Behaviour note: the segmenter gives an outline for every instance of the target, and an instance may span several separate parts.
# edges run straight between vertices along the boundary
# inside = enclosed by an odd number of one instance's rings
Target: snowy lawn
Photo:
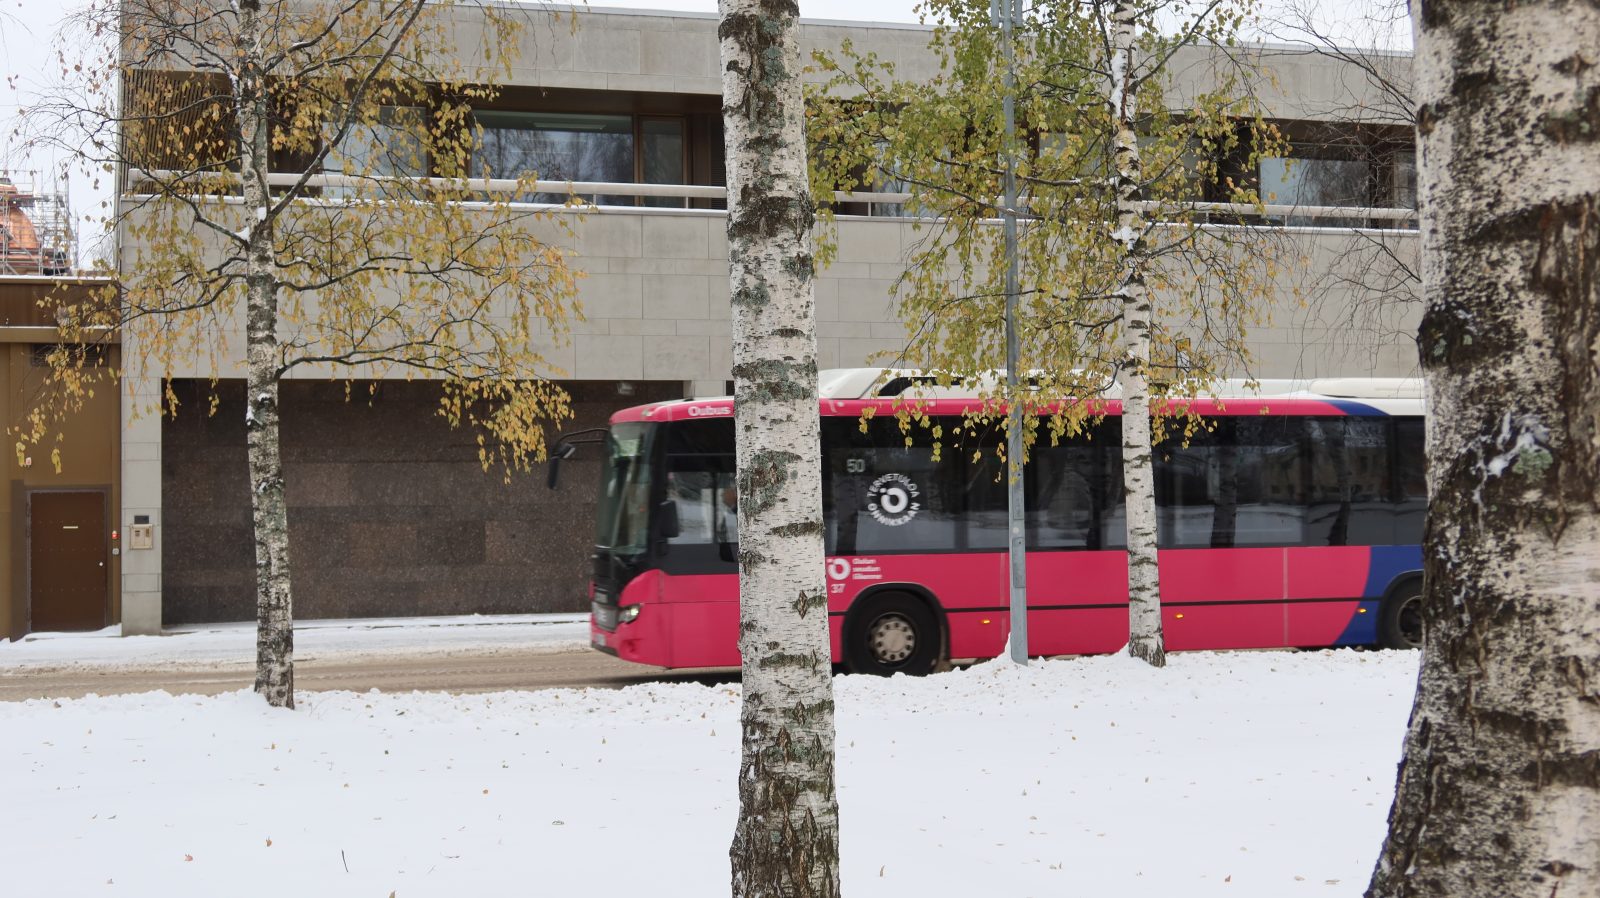
[[[6,896],[275,896],[636,896],[702,898],[728,894],[727,849],[736,809],[738,687],[657,683],[620,690],[572,690],[481,695],[305,693],[296,712],[272,712],[248,692],[208,698],[149,695],[0,704],[0,863]],[[1416,672],[1417,654],[1337,652],[1180,654],[1161,672],[1120,657],[1042,662],[1025,671],[997,662],[924,679],[837,677],[844,888],[847,896],[1317,896],[1360,896],[1380,844]]]

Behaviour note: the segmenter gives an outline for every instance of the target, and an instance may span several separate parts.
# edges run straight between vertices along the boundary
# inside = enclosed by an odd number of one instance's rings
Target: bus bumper
[[[738,666],[738,602],[650,602],[644,604],[634,621],[618,624],[614,630],[605,630],[591,617],[591,647],[626,661],[666,668],[721,667]]]
[[[661,627],[669,615],[665,606],[653,604],[641,610],[638,617],[630,622],[619,622],[614,630],[606,630],[591,616],[590,637],[591,648],[626,661],[662,667],[671,667],[671,635]]]

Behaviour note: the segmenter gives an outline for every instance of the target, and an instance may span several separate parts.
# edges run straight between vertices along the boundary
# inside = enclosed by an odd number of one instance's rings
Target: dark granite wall
[[[472,431],[454,430],[436,414],[438,387],[427,383],[384,382],[373,397],[359,384],[347,403],[341,383],[286,382],[282,414],[296,618],[585,611],[597,470],[595,446],[563,464],[560,490],[547,491],[543,466],[506,484],[500,471],[482,471]],[[221,382],[217,410],[208,416],[212,386],[206,381],[177,381],[180,414],[163,422],[163,621],[172,624],[254,619],[252,553],[242,382]],[[577,419],[564,423],[563,432],[602,425],[616,409],[682,395],[681,383],[633,382],[633,395],[620,396],[615,382],[569,382]]]

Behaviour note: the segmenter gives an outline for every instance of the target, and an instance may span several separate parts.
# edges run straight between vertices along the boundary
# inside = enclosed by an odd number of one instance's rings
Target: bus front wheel
[[[1381,647],[1395,649],[1411,649],[1420,648],[1423,642],[1422,607],[1422,593],[1420,581],[1414,581],[1397,589],[1383,601],[1380,610],[1379,640]]]
[[[910,595],[902,593],[883,593],[866,599],[852,612],[847,633],[846,659],[851,672],[886,676],[898,673],[920,676],[932,672],[940,654],[942,642],[937,617],[927,604]]]

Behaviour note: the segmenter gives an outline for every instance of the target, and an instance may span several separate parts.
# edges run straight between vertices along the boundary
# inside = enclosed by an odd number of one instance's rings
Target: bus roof
[[[819,371],[819,395],[825,399],[860,399],[902,396],[924,399],[969,399],[993,393],[1006,372],[1000,370],[962,379],[947,386],[940,386],[937,374],[912,369],[840,368]],[[1348,378],[1220,380],[1212,393],[1220,398],[1256,398],[1268,396],[1295,396],[1358,399],[1422,399],[1422,382],[1420,378]],[[1099,395],[1105,399],[1120,399],[1120,386],[1112,385]]]
[[[1420,379],[1387,378],[1340,378],[1299,380],[1262,380],[1253,389],[1245,381],[1225,381],[1218,384],[1216,397],[1168,401],[1169,410],[1177,412],[1189,407],[1202,416],[1223,416],[1273,414],[1351,416],[1418,416],[1424,413]],[[892,414],[910,404],[930,415],[957,415],[994,407],[982,398],[982,382],[975,388],[939,387],[930,376],[905,370],[864,368],[860,369],[830,369],[819,372],[820,413],[829,416],[858,416],[870,408],[874,414]],[[635,421],[678,421],[733,417],[733,398],[725,396],[665,401],[621,410],[612,416],[611,423]],[[1097,414],[1120,415],[1121,404],[1114,389],[1093,400]]]

